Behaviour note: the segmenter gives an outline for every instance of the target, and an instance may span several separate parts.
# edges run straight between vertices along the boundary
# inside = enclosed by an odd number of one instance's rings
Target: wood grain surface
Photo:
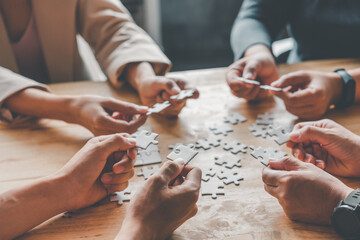
[[[247,154],[239,153],[244,159],[238,173],[246,179],[239,186],[231,185],[225,186],[225,196],[220,196],[215,200],[208,196],[200,197],[198,204],[200,212],[194,217],[173,233],[172,239],[340,239],[330,227],[314,226],[290,221],[284,214],[277,200],[264,191],[261,176],[263,165],[257,160],[251,157],[248,150]],[[231,95],[225,80],[226,69],[209,69],[202,70],[171,73],[172,76],[181,76],[186,78],[201,91],[199,100],[189,100],[187,106],[176,120],[155,116],[148,119],[146,125],[151,125],[153,131],[160,134],[158,138],[160,150],[164,160],[169,151],[168,145],[179,142],[186,143],[193,143],[198,139],[204,139],[211,133],[207,127],[213,123],[222,123],[224,117],[236,110],[248,118],[247,122],[233,126],[234,132],[223,138],[222,143],[237,140],[247,145],[276,147],[289,153],[286,147],[280,147],[270,138],[265,139],[253,137],[248,128],[255,120],[258,114],[269,111],[276,114],[275,123],[288,124],[297,121],[296,117],[286,112],[283,104],[279,99],[271,100],[258,104],[249,104]],[[92,137],[91,133],[82,127],[58,121],[44,119],[37,122],[26,123],[21,126],[12,126],[0,125],[0,193],[57,171]],[[128,204],[120,206],[105,199],[100,204],[69,214],[62,214],[51,219],[20,237],[18,239],[113,239],[119,230]],[[133,90],[126,86],[118,91],[105,82],[76,82],[72,83],[53,84],[49,87],[56,93],[73,95],[86,94],[94,94],[113,97],[132,102],[139,103],[139,99]],[[353,68],[360,67],[360,60],[332,60],[309,62],[292,65],[279,65],[281,74],[299,70],[308,70],[331,71],[340,67]],[[355,106],[343,111],[331,110],[325,117],[335,120],[360,135],[360,108]],[[222,146],[206,151],[201,150],[197,157],[190,164],[201,167],[214,166],[214,157],[223,154]],[[352,187],[360,187],[360,179],[341,179]],[[135,176],[130,185],[135,189],[144,182],[143,178]]]

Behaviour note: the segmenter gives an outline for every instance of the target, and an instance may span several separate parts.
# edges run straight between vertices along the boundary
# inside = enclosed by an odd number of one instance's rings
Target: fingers
[[[245,66],[243,72],[243,77],[250,80],[255,80],[257,76],[257,73],[259,66],[257,62],[258,61],[249,61]]]
[[[134,161],[128,158],[124,158],[126,159],[123,159],[119,162],[113,165],[112,169],[114,173],[118,174],[130,171],[133,167]]]
[[[277,80],[272,83],[271,86],[279,88],[285,88],[291,86],[291,87],[296,86],[304,86],[310,83],[310,79],[309,75],[305,72],[301,71],[297,71],[299,72],[295,72],[284,75]]]
[[[115,119],[112,117],[108,115],[105,116],[97,121],[96,129],[107,129],[111,132],[113,133],[118,132],[123,132],[132,133],[136,131],[140,126],[144,124],[147,118],[147,116],[146,115],[142,115],[138,117],[135,118],[129,122],[128,122],[124,120]]]
[[[183,170],[182,169],[181,175],[185,177],[185,180],[183,184],[182,185],[183,187],[187,187],[189,186],[193,188],[195,188],[195,190],[199,190],[201,185],[201,179],[202,173],[200,169],[195,167],[186,166]]]
[[[120,184],[106,185],[103,186],[107,189],[108,193],[110,193],[119,192],[124,190],[129,186],[129,182],[128,181]]]
[[[109,155],[113,153],[118,151],[122,151],[133,148],[136,146],[136,140],[132,138],[125,137],[121,134],[115,134],[111,135],[98,137],[94,138],[96,139],[100,142],[100,146],[102,146],[98,149],[104,153],[104,154]]]
[[[131,169],[130,171],[123,173],[119,174],[111,173],[105,173],[100,177],[101,181],[105,186],[112,185],[120,185],[129,181],[134,175],[134,169]]]
[[[161,177],[162,181],[162,184],[167,185],[168,185],[178,176],[179,176],[182,171],[184,167],[184,162],[182,159],[178,159],[174,161],[167,161],[153,176]]]
[[[154,81],[153,88],[157,90],[159,92],[165,91],[166,92],[170,95],[175,95],[179,93],[181,89],[179,87],[175,82],[174,80],[164,77],[157,77],[157,80]]]
[[[268,167],[267,167],[263,169],[262,175],[262,179],[265,184],[271,186],[275,186],[273,187],[279,186],[279,181],[280,177],[284,174],[282,171],[272,169]]]
[[[269,160],[269,165],[272,169],[279,170],[283,170],[290,171],[297,170],[301,169],[304,163],[303,163],[299,160],[296,159],[292,157],[286,157],[280,160],[270,159]]]
[[[102,106],[108,110],[110,110],[113,112],[120,112],[121,114],[130,115],[142,114],[146,114],[148,110],[148,107],[144,106],[140,106],[135,104],[117,100],[116,99],[112,99],[108,101],[105,101]]]
[[[287,90],[279,91],[275,91],[274,94],[283,100],[285,104],[287,107],[296,108],[302,107],[308,109],[320,100],[321,100],[321,91],[318,91],[312,88],[304,88],[306,89],[301,89],[294,92],[286,91]]]
[[[304,142],[315,142],[323,145],[327,145],[331,140],[332,134],[328,132],[330,131],[327,129],[321,128],[313,126],[307,125],[294,131],[290,134],[290,140],[293,142],[299,143]]]

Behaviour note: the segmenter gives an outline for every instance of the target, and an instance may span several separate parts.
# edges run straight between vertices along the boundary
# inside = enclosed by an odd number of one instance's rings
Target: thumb
[[[299,160],[292,157],[286,157],[284,158],[279,160],[273,159],[269,159],[269,165],[272,169],[279,170],[292,171],[300,169],[303,163],[303,162]]]
[[[157,88],[159,92],[160,91],[166,91],[169,95],[173,95],[178,94],[181,90],[175,81],[171,79],[164,77],[160,79],[162,80],[156,81],[155,88]]]
[[[254,62],[250,62],[246,64],[243,71],[243,77],[247,79],[254,80],[255,80],[257,76],[257,72],[259,67],[257,66],[259,65]]]
[[[328,133],[326,128],[322,128],[314,126],[306,126],[304,127],[292,132],[289,137],[292,142],[299,143],[304,143],[313,142],[325,145],[329,144],[331,141],[330,137],[333,135]]]
[[[104,154],[109,155],[115,152],[127,150],[135,147],[136,145],[136,141],[134,138],[130,138],[122,136],[122,134],[115,134],[111,135],[103,136],[97,137],[97,138],[100,143],[101,148],[98,148],[99,150],[104,152]]]
[[[169,185],[176,177],[180,175],[185,165],[183,160],[181,159],[177,159],[174,161],[167,161],[154,175],[160,176],[163,181],[161,182],[165,185]]]

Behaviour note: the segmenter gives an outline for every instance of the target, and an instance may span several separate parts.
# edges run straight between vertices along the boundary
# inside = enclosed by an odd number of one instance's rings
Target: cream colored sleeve
[[[18,115],[12,112],[8,109],[4,107],[4,101],[8,98],[17,93],[27,88],[37,88],[46,91],[50,91],[48,87],[35,81],[29,79],[0,66],[0,121],[4,121],[10,123],[10,122],[19,121],[27,117],[26,116]]]
[[[113,85],[120,87],[123,83],[119,80],[127,64],[137,62],[147,62],[151,63],[157,75],[163,75],[167,73],[172,64],[152,39],[141,28],[137,26],[124,6],[117,0],[79,0],[78,9],[78,29],[80,33],[92,48],[99,63],[102,68],[107,74]]]

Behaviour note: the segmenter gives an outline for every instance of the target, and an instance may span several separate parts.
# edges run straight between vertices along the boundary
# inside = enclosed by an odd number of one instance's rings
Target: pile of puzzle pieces
[[[244,155],[249,152],[252,157],[261,161],[267,167],[269,159],[274,158],[278,159],[287,155],[285,153],[270,147],[265,148],[261,147],[247,146],[244,142],[234,141],[228,142],[224,139],[228,134],[233,132],[232,126],[248,121],[245,117],[238,112],[234,112],[229,116],[224,117],[224,122],[209,126],[210,134],[206,139],[199,139],[192,144],[186,144],[178,143],[168,146],[172,151],[167,155],[167,159],[172,161],[182,157],[186,165],[199,154],[199,150],[206,151],[215,148],[220,148],[225,151],[221,155],[214,157],[210,167],[202,169],[202,178],[201,195],[205,196],[208,195],[215,199],[220,195],[225,195],[225,185],[230,185],[239,186],[241,181],[245,179],[239,173]],[[162,161],[157,140],[158,134],[152,132],[151,127],[142,127],[133,136],[137,141],[138,153],[134,167],[141,167],[141,171],[136,175],[146,180],[158,170]],[[274,127],[274,115],[269,113],[259,114],[253,125],[249,127],[249,131],[256,137],[274,137],[275,142],[281,145],[289,141],[289,134],[292,128],[286,127]],[[111,201],[115,201],[121,204],[125,201],[129,201],[133,194],[130,187],[122,192],[115,193],[111,198]],[[160,112],[171,105],[168,101],[155,106],[150,110],[151,114]],[[192,96],[195,92],[188,92],[184,91],[171,99],[184,99]]]

